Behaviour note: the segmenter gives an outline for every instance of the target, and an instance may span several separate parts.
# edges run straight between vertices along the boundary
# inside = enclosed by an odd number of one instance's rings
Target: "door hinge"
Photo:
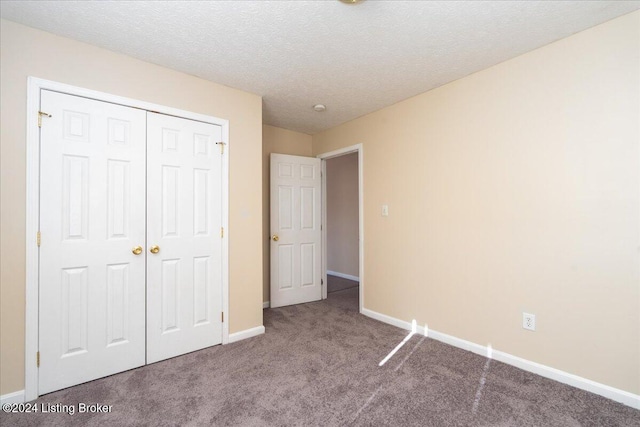
[[[324,285],[323,279],[321,279],[321,285]]]
[[[221,321],[224,322],[224,312],[221,312]]]
[[[41,245],[41,233],[39,230],[37,233],[37,246],[40,247]]]
[[[38,111],[38,127],[41,127],[42,125],[42,117],[44,116],[49,118],[53,116],[52,115],[48,113],[42,111]]]
[[[40,353],[39,350],[36,354],[36,362],[38,368],[40,365]]]
[[[221,150],[221,154],[224,154],[224,145],[226,145],[226,143],[221,141],[222,142],[216,142],[216,145],[219,145]]]
[[[224,229],[225,228],[221,227],[221,238],[224,238]]]

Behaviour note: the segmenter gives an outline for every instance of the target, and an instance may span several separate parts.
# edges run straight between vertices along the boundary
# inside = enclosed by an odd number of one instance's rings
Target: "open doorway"
[[[338,299],[349,301],[350,305],[361,311],[363,306],[362,275],[362,238],[361,155],[361,146],[354,146],[346,149],[317,156],[323,159],[323,253],[323,275],[324,279],[323,298]]]

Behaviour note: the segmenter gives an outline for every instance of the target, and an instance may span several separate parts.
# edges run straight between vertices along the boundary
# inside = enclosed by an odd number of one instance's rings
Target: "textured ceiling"
[[[3,18],[119,52],[150,62],[263,96],[263,120],[268,124],[313,134],[480,70],[616,17],[640,8],[640,1],[365,1],[357,5],[347,5],[335,0],[319,1],[46,1],[0,2]],[[323,113],[313,112],[312,105],[325,103],[328,109]]]

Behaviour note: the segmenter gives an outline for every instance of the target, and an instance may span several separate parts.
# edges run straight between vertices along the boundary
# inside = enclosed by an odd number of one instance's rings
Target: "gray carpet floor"
[[[378,363],[407,336],[407,332],[357,314],[357,288],[331,293],[326,301],[264,310],[265,335],[224,346],[217,346],[43,396],[36,403],[77,405],[81,402],[113,405],[108,414],[1,414],[2,426],[45,425],[116,426],[120,425],[155,426],[426,426],[640,426],[640,412],[603,398],[420,336],[414,336],[382,367]]]
[[[328,275],[327,278],[327,293],[331,293],[345,290],[353,288],[357,288],[359,286],[359,282],[339,277],[338,276]]]

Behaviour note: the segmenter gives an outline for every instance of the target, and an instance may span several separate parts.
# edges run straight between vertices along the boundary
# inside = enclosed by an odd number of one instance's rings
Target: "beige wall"
[[[364,307],[407,321],[414,319],[430,328],[627,391],[640,394],[640,119],[640,12],[635,12],[314,136],[314,154],[363,142],[365,232]],[[538,315],[536,333],[521,328],[522,310]],[[381,218],[380,205],[389,203],[390,216]]]
[[[1,119],[1,201],[0,292],[1,333],[0,350],[0,395],[24,389],[25,237],[25,122],[27,76],[33,76],[227,119],[230,123],[230,311],[229,315],[230,333],[262,325],[261,295],[262,279],[262,210],[260,194],[261,171],[262,115],[261,97],[213,83],[109,51],[2,20],[1,25],[0,87]]]
[[[326,161],[327,223],[327,270],[358,277],[359,273],[359,259],[358,180],[358,152],[330,159]]]
[[[269,172],[270,168],[269,154],[273,153],[306,156],[311,156],[312,148],[312,137],[309,135],[277,127],[267,125],[263,125],[263,139],[262,152],[263,156],[262,175],[262,198],[263,216],[262,221],[264,233],[262,242],[263,260],[262,268],[263,276],[263,301],[266,302],[270,300],[270,243],[269,239],[270,231],[270,194],[269,190],[270,178]]]

